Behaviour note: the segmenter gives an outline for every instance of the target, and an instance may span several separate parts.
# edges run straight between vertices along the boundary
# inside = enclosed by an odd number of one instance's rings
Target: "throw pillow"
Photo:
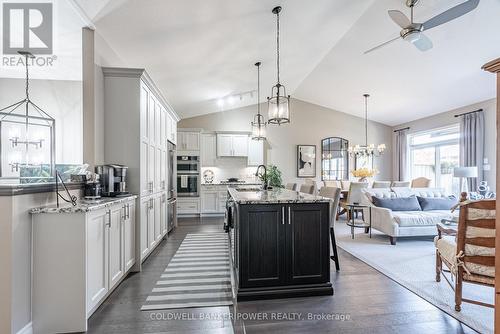
[[[423,197],[417,196],[418,201],[423,211],[440,210],[449,210],[458,203],[457,197],[453,196],[432,198],[434,197]]]
[[[406,197],[390,198],[382,198],[373,196],[372,199],[375,206],[389,209],[393,211],[421,211],[421,208],[417,199],[415,196]]]

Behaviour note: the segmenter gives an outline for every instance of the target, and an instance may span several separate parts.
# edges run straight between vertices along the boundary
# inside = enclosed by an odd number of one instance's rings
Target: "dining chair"
[[[411,183],[410,181],[393,181],[391,185],[391,187],[398,188],[406,188],[410,187]]]
[[[330,237],[332,246],[333,254],[330,258],[334,261],[337,272],[340,270],[339,260],[337,248],[334,228],[337,217],[337,213],[339,202],[341,190],[339,187],[322,187],[319,193],[320,196],[329,198],[333,200],[330,205]]]
[[[297,187],[297,183],[287,183],[285,186],[286,189],[296,191]]]
[[[470,283],[486,286],[495,287],[495,239],[496,200],[482,200],[481,201],[465,202],[460,207],[458,227],[456,232],[440,230],[438,224],[439,235],[435,238],[436,254],[436,281],[440,282],[442,275],[455,293],[455,310],[460,313],[462,301],[463,302],[494,308],[494,305],[481,301],[462,298],[463,282],[469,283],[465,287],[470,287]],[[443,273],[443,264],[450,270],[451,280]],[[444,231],[447,235],[443,236]]]
[[[350,182],[349,192],[346,199],[341,200],[339,204],[348,214],[348,219],[350,219],[350,211],[348,207],[349,204],[354,204],[356,203],[361,204],[362,202],[362,198],[363,194],[362,190],[367,188],[369,183],[365,182]],[[361,212],[363,216],[363,210],[356,210],[355,212],[361,211]]]
[[[423,177],[419,177],[417,178],[412,180],[411,183],[411,188],[428,188],[430,185],[431,180],[427,178]]]
[[[310,194],[316,194],[318,193],[318,189],[316,180],[309,178],[307,179],[305,179],[305,184],[308,184],[313,185],[313,192]]]
[[[314,193],[314,185],[312,184],[302,184],[299,191],[303,193],[312,194]]]
[[[327,187],[342,188],[341,181],[337,180],[325,180],[323,182],[326,188]]]
[[[341,187],[343,191],[347,191],[349,190],[351,181],[345,180],[341,180]]]
[[[390,188],[391,182],[389,181],[374,181],[372,187],[373,188]]]

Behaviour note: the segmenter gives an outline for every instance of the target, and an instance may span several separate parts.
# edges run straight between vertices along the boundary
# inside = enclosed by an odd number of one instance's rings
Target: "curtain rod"
[[[394,130],[394,132],[398,132],[406,130],[409,130],[411,128],[409,127],[405,127],[407,128],[397,129],[399,130]]]
[[[473,111],[459,114],[455,115],[454,116],[454,117],[458,117],[474,113],[483,111],[483,109],[480,109]]]

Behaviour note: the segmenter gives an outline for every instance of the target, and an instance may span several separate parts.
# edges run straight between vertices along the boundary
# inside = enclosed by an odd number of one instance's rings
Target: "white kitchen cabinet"
[[[201,148],[200,152],[201,160],[201,167],[212,167],[216,166],[217,162],[217,156],[216,135],[214,134],[201,134]]]
[[[199,214],[200,212],[200,199],[199,197],[197,198],[178,198],[177,201],[177,214],[180,215],[186,215]]]
[[[248,137],[248,160],[247,165],[250,166],[257,166],[263,164],[264,164],[264,141],[262,140],[254,140],[250,138],[252,137]]]
[[[87,218],[86,248],[87,248],[86,258],[87,274],[86,272],[87,286],[87,300],[86,311],[88,312],[96,307],[104,297],[108,291],[109,284],[108,279],[108,241],[110,217],[108,210],[98,210],[100,211],[91,212]]]
[[[136,209],[137,227],[134,237],[137,241],[136,257],[144,260],[159,243],[155,241],[154,210],[149,208],[154,205],[148,199],[164,192],[167,188],[168,165],[167,156],[167,140],[175,144],[177,140],[177,126],[178,116],[144,69],[111,68],[105,67],[102,69],[104,76],[104,127],[104,163],[116,163],[128,166],[127,185],[129,191],[140,195]],[[200,144],[191,137],[187,137],[187,143],[190,148]],[[133,270],[140,271],[141,267],[140,263],[133,266]]]
[[[155,232],[154,239],[155,237],[155,242],[158,243],[161,241],[163,229],[162,230],[161,215],[161,208],[163,204],[163,194],[159,194],[154,196],[154,208],[153,206],[154,213],[154,226]]]
[[[155,199],[152,195],[148,200],[149,204],[149,208],[147,216],[148,216],[147,220],[148,230],[148,244],[149,252],[156,246],[155,229]]]
[[[217,156],[226,157],[244,157],[248,155],[248,135],[240,134],[217,134]]]
[[[88,210],[78,210],[33,214],[33,279],[32,320],[34,333],[50,333],[83,332],[87,331],[87,320],[99,306],[112,292],[131,269],[135,261],[135,244],[134,233],[135,229],[134,204],[136,196],[116,200],[115,203],[109,203],[103,208],[95,207]]]
[[[218,211],[218,192],[216,191],[203,191],[201,195],[201,212],[202,214],[211,213],[217,213]]]
[[[167,222],[168,218],[168,211],[167,213],[168,208],[167,201],[167,195],[165,192],[161,197],[160,215],[161,223],[161,235],[163,238],[166,234],[167,236],[168,228]]]
[[[177,136],[177,150],[180,151],[199,151],[200,149],[200,132],[190,131],[178,131]]]
[[[112,207],[109,211],[110,218],[109,223],[109,264],[108,285],[109,289],[113,288],[120,280],[123,276],[125,267],[123,262],[124,260],[123,254],[124,244],[123,245],[124,239],[122,222],[124,219],[125,211],[123,206],[117,206]]]
[[[135,218],[136,210],[135,201],[131,201],[124,206],[125,214],[125,219],[123,220],[124,246],[123,256],[124,258],[125,272],[128,272],[136,262],[135,253],[135,249],[136,245],[135,240]]]

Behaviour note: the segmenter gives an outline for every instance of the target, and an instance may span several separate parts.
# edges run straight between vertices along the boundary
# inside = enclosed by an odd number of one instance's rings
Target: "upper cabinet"
[[[217,159],[216,144],[216,134],[201,134],[201,148],[200,152],[201,158],[201,167],[212,167],[216,166]]]
[[[177,144],[177,123],[176,119],[169,114],[167,114],[167,140],[173,143],[173,144]]]
[[[264,141],[262,140],[252,140],[251,137],[248,137],[248,161],[247,165],[250,166],[257,166],[263,164],[264,164]]]
[[[200,149],[200,132],[194,131],[179,131],[177,134],[177,150],[180,151],[199,151]]]
[[[242,134],[217,134],[217,156],[226,157],[246,157],[248,154],[248,135]]]

